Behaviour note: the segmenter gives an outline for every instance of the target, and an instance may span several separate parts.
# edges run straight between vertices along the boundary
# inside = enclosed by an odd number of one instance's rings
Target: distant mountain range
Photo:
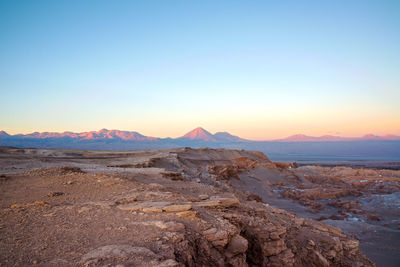
[[[360,156],[365,159],[375,157],[390,159],[396,158],[400,159],[400,136],[391,135],[379,136],[369,134],[362,137],[352,138],[328,135],[317,137],[308,136],[300,134],[281,139],[264,141],[247,140],[226,132],[218,132],[213,134],[199,127],[178,138],[162,138],[146,136],[134,131],[104,130],[77,133],[69,132],[58,133],[54,132],[48,132],[10,135],[4,131],[0,131],[0,146],[10,146],[22,148],[49,148],[72,149],[103,150],[157,149],[179,147],[197,147],[230,148],[262,151],[268,155],[280,155],[289,156],[287,160],[296,160],[297,156],[311,156],[315,155],[319,158],[327,156]],[[279,156],[278,160],[285,160]]]
[[[25,139],[29,138],[32,139],[65,138],[69,138],[79,140],[96,140],[117,139],[127,141],[148,141],[157,140],[157,138],[144,136],[137,132],[133,131],[128,131],[112,130],[102,129],[98,131],[83,132],[81,133],[65,132],[61,133],[55,132],[41,132],[43,133],[36,132],[24,135],[22,134],[10,135],[4,131],[0,131],[0,138],[18,138]]]
[[[98,131],[82,132],[81,133],[67,132],[60,133],[56,132],[36,132],[28,134],[22,134],[10,135],[4,131],[0,131],[0,139],[17,140],[21,140],[37,139],[41,140],[52,139],[72,139],[76,141],[89,141],[98,140],[121,141],[147,141],[173,140],[188,141],[219,142],[240,142],[249,141],[225,132],[219,132],[212,134],[206,130],[200,127],[198,127],[181,137],[173,139],[171,138],[159,138],[146,136],[134,131],[126,131],[102,129]]]
[[[4,131],[0,131],[0,139],[19,139],[23,140],[30,139],[73,139],[78,141],[93,140],[145,141],[175,140],[184,141],[220,142],[261,142],[244,139],[226,132],[218,132],[214,134],[211,133],[201,127],[198,127],[178,138],[161,138],[146,136],[134,131],[126,131],[102,129],[98,131],[80,132],[82,133],[66,132],[61,133],[55,132],[36,132],[28,134],[22,134],[10,135]],[[377,135],[368,134],[361,137],[344,137],[328,135],[317,137],[309,136],[302,134],[296,134],[283,139],[269,140],[264,142],[333,142],[346,141],[389,140],[400,140],[400,136],[392,135],[377,136]]]

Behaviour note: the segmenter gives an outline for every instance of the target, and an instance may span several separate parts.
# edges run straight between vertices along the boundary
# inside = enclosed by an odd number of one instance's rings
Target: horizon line
[[[175,137],[166,136],[166,137],[146,135],[139,131],[135,130],[128,130],[112,129],[102,128],[98,130],[76,131],[71,130],[61,131],[38,131],[22,133],[10,133],[5,130],[0,130],[0,132],[3,132],[11,136],[23,135],[27,135],[39,133],[39,134],[48,133],[54,133],[58,134],[69,133],[80,134],[93,132],[97,133],[103,131],[113,131],[128,132],[132,133],[134,132],[142,135],[146,137],[160,139],[165,139],[169,138],[174,139],[183,138],[183,136],[189,133],[198,129],[201,129],[208,132],[213,135],[220,133],[228,133],[235,136],[248,141],[279,141],[291,138],[299,137],[308,138],[319,138],[328,137],[348,139],[358,139],[369,136],[380,137],[400,137],[400,135],[389,133],[383,134],[375,134],[370,132],[358,136],[336,135],[329,134],[319,135],[316,136],[302,133],[297,133],[286,136],[269,139],[251,139],[239,136],[231,133],[227,131],[218,131],[214,133],[207,130],[203,127],[199,126],[187,132],[182,135]]]

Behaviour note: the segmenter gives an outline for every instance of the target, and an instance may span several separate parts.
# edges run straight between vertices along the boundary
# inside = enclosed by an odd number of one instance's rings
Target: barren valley
[[[324,167],[315,165],[299,166],[294,163],[279,163],[270,161],[264,153],[251,151],[201,148],[197,149],[185,148],[126,151],[94,151],[50,149],[21,149],[3,146],[0,150],[0,266],[247,266],[376,266],[400,266],[400,170],[390,170],[354,168],[344,166]]]

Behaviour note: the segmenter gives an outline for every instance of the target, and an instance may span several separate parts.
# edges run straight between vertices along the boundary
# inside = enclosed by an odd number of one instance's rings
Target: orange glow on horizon
[[[26,134],[34,132],[84,132],[97,131],[104,128],[111,130],[115,129],[118,130],[135,131],[146,136],[165,138],[168,137],[175,138],[180,137],[197,127],[202,127],[213,134],[217,132],[227,132],[245,139],[262,141],[267,140],[282,139],[297,134],[302,134],[317,137],[327,135],[346,137],[360,137],[369,134],[377,135],[381,136],[390,134],[400,136],[400,127],[393,127],[393,125],[400,125],[400,121],[394,121],[383,120],[366,123],[366,122],[354,125],[343,124],[330,122],[330,125],[322,125],[318,127],[317,123],[302,123],[298,122],[290,125],[274,123],[273,122],[256,125],[252,124],[248,124],[241,127],[233,127],[229,125],[221,125],[221,128],[214,125],[200,124],[173,126],[160,125],[156,128],[149,125],[145,125],[141,127],[122,127],[119,125],[102,127],[82,128],[61,129],[49,127],[51,128],[12,129],[6,128],[0,129],[5,131],[9,134]]]

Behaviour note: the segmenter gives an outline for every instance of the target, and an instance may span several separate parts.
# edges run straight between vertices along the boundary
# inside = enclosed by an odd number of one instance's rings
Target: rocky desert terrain
[[[272,163],[264,153],[240,150],[179,148],[175,149],[126,151],[103,151],[24,149],[1,147],[0,152],[0,266],[243,266],[376,266],[400,266],[400,211],[400,171],[341,167],[299,166],[294,163]]]

